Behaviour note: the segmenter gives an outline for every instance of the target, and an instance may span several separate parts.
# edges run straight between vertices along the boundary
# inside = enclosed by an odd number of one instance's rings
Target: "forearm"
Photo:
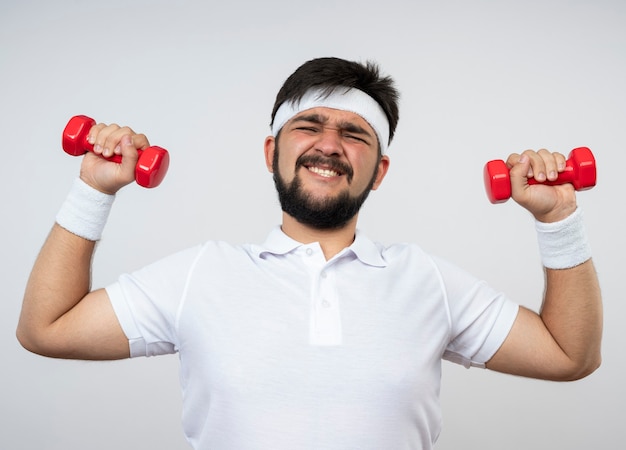
[[[546,289],[540,315],[548,331],[565,356],[565,368],[576,377],[587,375],[597,368],[600,362],[600,349],[602,330],[602,308],[599,284],[592,260],[581,211],[578,209],[566,218],[554,223],[536,222],[540,252],[545,269]]]
[[[559,270],[546,269],[546,287],[544,301],[541,309],[540,316],[554,339],[572,364],[569,369],[572,373],[572,378],[579,378],[592,372],[599,366],[601,358],[602,314],[602,306],[601,295],[597,276],[592,260],[588,260],[582,264],[572,268]]]
[[[55,224],[42,248],[33,268],[26,288],[17,331],[18,338],[24,347],[34,351],[43,344],[44,336],[54,325],[57,320],[70,310],[88,294],[90,289],[90,282],[91,262],[95,247],[95,242],[80,237]]]
[[[62,354],[67,342],[72,340],[72,334],[65,325],[64,317],[89,294],[91,263],[96,243],[100,238],[114,199],[113,195],[105,194],[76,179],[71,190],[57,215],[55,224],[42,248],[33,268],[26,288],[21,315],[18,326],[17,335],[22,345],[33,352],[50,355]],[[71,327],[74,331],[80,329],[75,325]]]

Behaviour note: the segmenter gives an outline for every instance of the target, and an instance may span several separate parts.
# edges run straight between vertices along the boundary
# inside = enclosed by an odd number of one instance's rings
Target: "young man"
[[[518,375],[555,380],[574,380],[588,375],[599,366],[602,321],[599,289],[572,185],[529,185],[526,179],[554,180],[564,168],[564,155],[541,150],[509,155],[513,199],[534,215],[546,274],[546,290],[541,315],[520,307],[482,282],[445,261],[427,255],[416,245],[383,246],[367,239],[356,227],[359,208],[371,190],[379,188],[390,165],[386,151],[398,122],[397,93],[390,78],[381,76],[376,66],[325,57],[307,62],[289,77],[278,94],[272,114],[272,135],[265,139],[265,161],[274,178],[283,211],[281,226],[273,229],[264,244],[236,246],[210,241],[166,258],[119,280],[105,289],[90,290],[91,260],[116,192],[132,181],[138,150],[149,146],[146,136],[115,125],[97,124],[89,134],[97,154],[124,156],[119,165],[87,153],[80,174],[36,262],[27,286],[17,334],[23,346],[34,352],[60,358],[111,359],[179,352],[185,435],[194,448],[245,449],[431,449],[440,431],[439,385],[442,359]]]

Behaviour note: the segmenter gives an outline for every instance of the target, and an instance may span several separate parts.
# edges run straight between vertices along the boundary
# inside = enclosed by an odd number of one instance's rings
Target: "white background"
[[[118,276],[172,252],[207,239],[259,242],[281,217],[270,174],[265,169],[262,150],[274,97],[285,78],[304,61],[321,55],[376,61],[396,79],[402,95],[400,124],[390,150],[392,165],[384,184],[368,199],[359,226],[371,237],[382,242],[411,241],[472,271],[526,306],[539,308],[543,282],[531,217],[512,202],[491,206],[482,186],[483,163],[519,150],[544,147],[566,153],[578,146],[590,146],[598,161],[598,186],[579,195],[604,295],[605,325],[602,368],[585,380],[562,384],[518,378],[445,363],[442,399],[445,426],[437,449],[613,449],[622,441],[626,370],[623,357],[625,300],[623,295],[625,122],[626,116],[626,3],[616,0],[475,1],[325,0],[301,2],[293,0],[238,1],[58,0],[8,0],[0,5],[0,134],[3,146],[0,174],[4,208],[0,227],[2,296],[0,303],[0,449],[184,449],[176,356],[101,363],[51,360],[23,351],[14,337],[23,291],[34,260],[79,167],[80,159],[67,156],[60,148],[61,131],[72,114],[87,114],[99,121],[128,124],[171,152],[171,170],[161,186],[151,191],[133,185],[120,192],[94,263],[94,287],[106,285]]]

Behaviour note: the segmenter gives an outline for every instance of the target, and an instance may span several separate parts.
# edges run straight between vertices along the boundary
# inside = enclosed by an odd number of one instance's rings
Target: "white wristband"
[[[591,258],[591,250],[588,242],[584,225],[582,211],[578,207],[576,211],[566,218],[560,221],[551,223],[535,222],[540,253],[543,264],[546,268],[553,269],[566,269],[574,267],[583,263]]]
[[[56,217],[56,222],[62,227],[72,233],[88,240],[95,241],[100,239],[115,197],[116,196],[103,193],[91,187],[79,178],[74,181],[70,191],[66,199]]]

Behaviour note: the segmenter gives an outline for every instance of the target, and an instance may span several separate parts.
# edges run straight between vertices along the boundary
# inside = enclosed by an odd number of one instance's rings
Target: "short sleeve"
[[[157,355],[177,352],[177,320],[180,307],[183,301],[189,276],[202,250],[202,246],[197,246],[177,253],[162,259],[135,272],[121,275],[116,282],[105,288],[121,326],[129,341],[131,357]]]
[[[450,316],[451,326],[450,341],[442,358],[468,367],[472,366],[484,368],[486,363],[498,350],[508,335],[518,314],[519,306],[502,293],[495,290],[485,282],[474,277],[463,270],[441,259],[435,259],[436,263],[440,271],[446,294]]]

